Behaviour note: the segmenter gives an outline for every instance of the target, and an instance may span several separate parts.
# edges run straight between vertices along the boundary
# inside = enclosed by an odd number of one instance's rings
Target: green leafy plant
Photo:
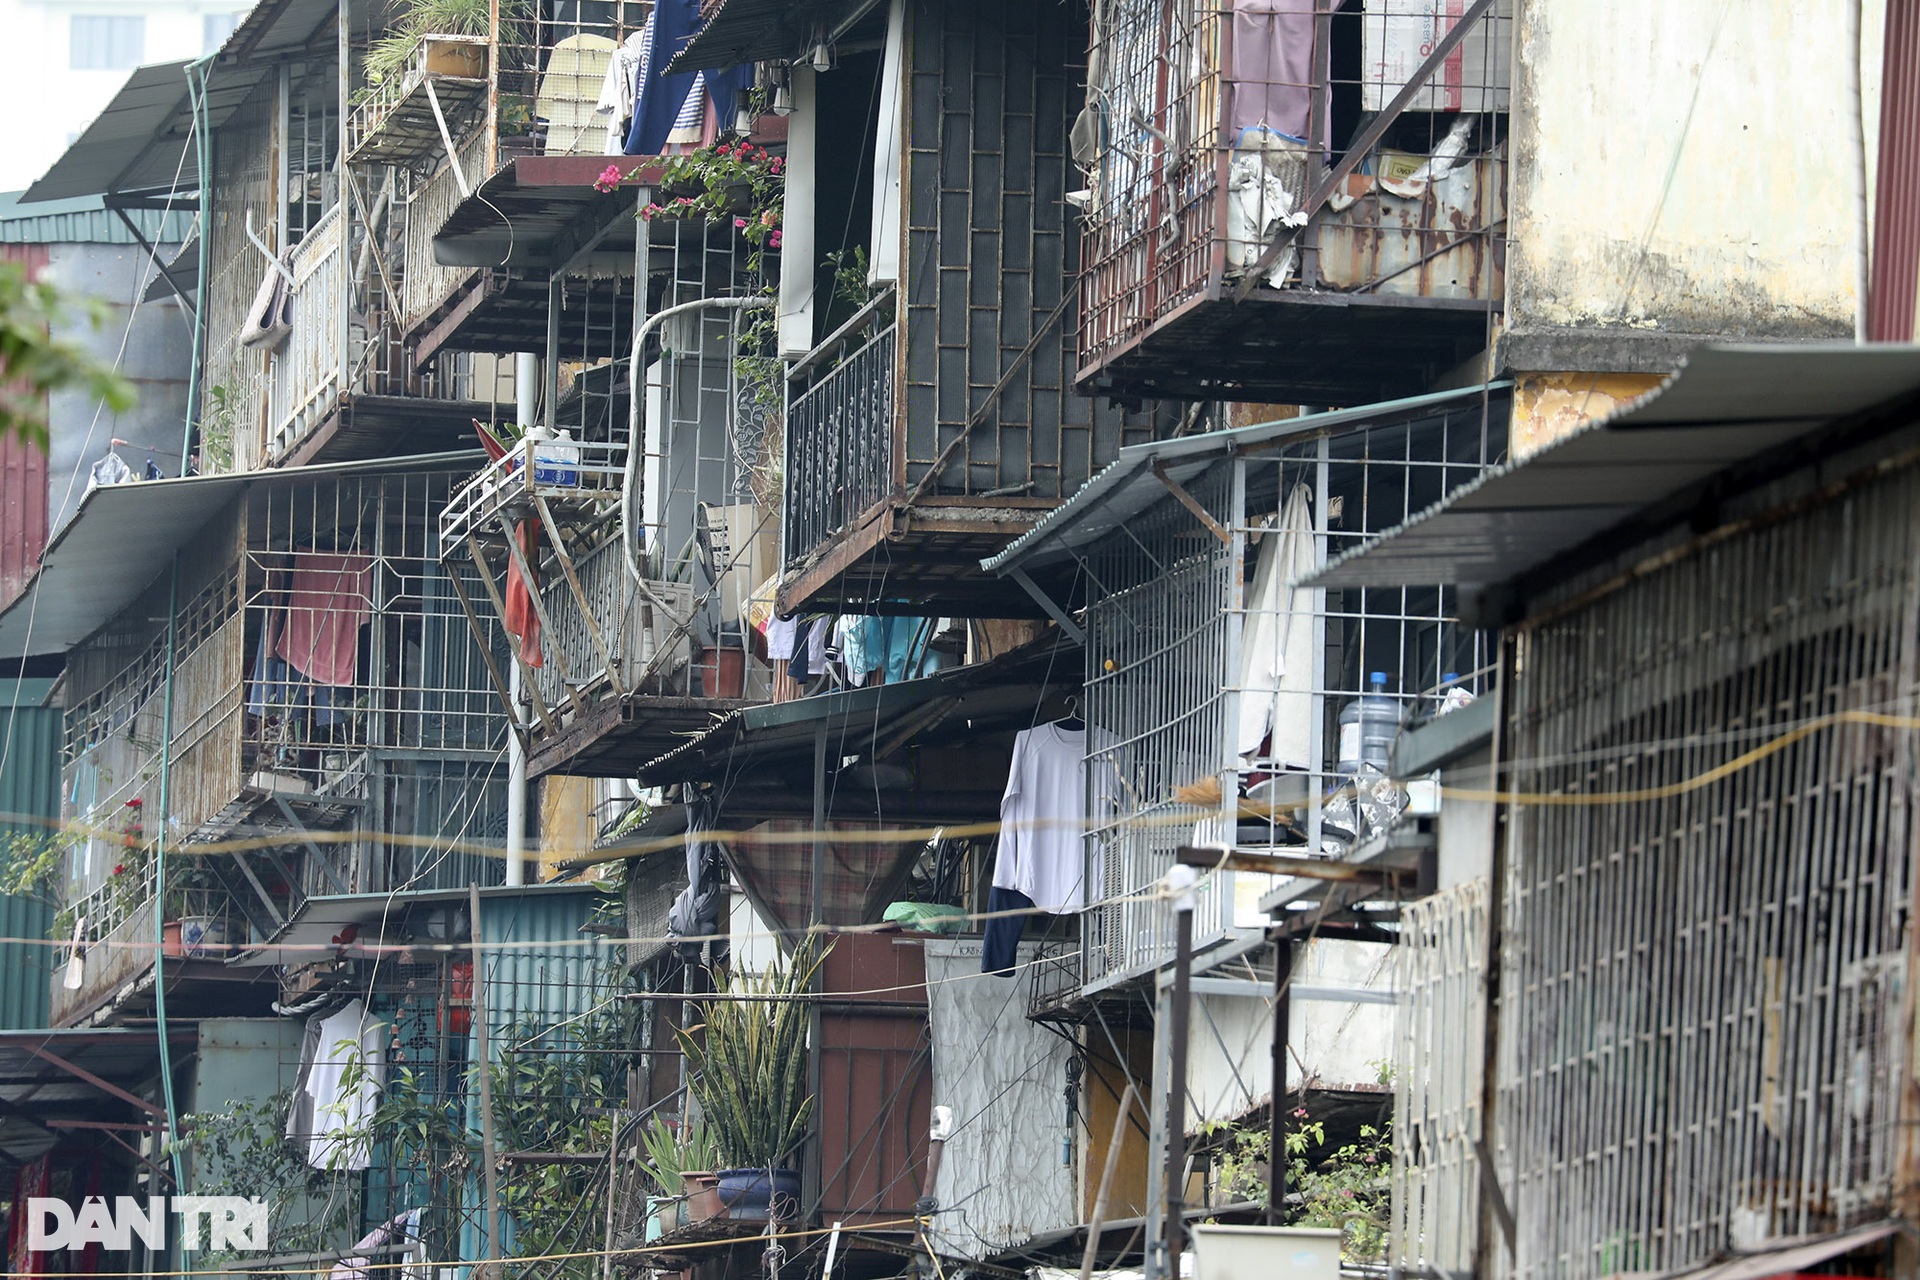
[[[194,1194],[260,1197],[268,1202],[269,1237],[277,1249],[305,1252],[343,1241],[357,1228],[358,1211],[354,1196],[329,1193],[336,1178],[308,1166],[305,1147],[284,1137],[291,1090],[264,1099],[227,1103],[223,1110],[186,1114],[180,1118],[180,1136],[173,1144],[187,1162],[189,1183]],[[212,1254],[203,1260],[215,1265],[227,1259]]]
[[[869,264],[866,246],[856,245],[850,249],[835,251],[825,255],[823,265],[832,272],[832,286],[824,330],[831,332],[853,316],[873,298],[877,290],[869,281]]]
[[[70,297],[51,285],[31,280],[20,263],[0,263],[0,388],[0,439],[12,433],[43,447],[48,442],[44,400],[52,392],[79,388],[112,413],[130,410],[136,402],[134,385],[75,341],[50,336],[55,328],[79,317],[99,329],[109,314],[104,303]]]
[[[193,916],[222,916],[226,914],[227,901],[226,892],[211,862],[212,855],[198,855],[181,851],[170,858],[164,907],[167,920]]]
[[[805,994],[825,954],[810,942],[802,945],[786,963],[774,963],[758,975],[737,970],[715,970],[715,994],[724,998],[707,1002],[702,1026],[675,1032],[695,1073],[690,1083],[717,1143],[720,1156],[732,1169],[784,1168],[804,1138],[814,1101],[807,1090],[805,1042],[808,1018]]]
[[[53,906],[60,906],[59,880],[67,841],[57,832],[14,831],[0,837],[0,895],[28,898]]]
[[[1325,1123],[1312,1119],[1304,1108],[1295,1109],[1285,1135],[1289,1197],[1288,1224],[1341,1229],[1343,1258],[1350,1262],[1377,1261],[1385,1256],[1390,1208],[1391,1126],[1360,1125],[1358,1140],[1317,1156],[1326,1147]],[[1264,1202],[1268,1195],[1270,1136],[1265,1125],[1245,1127],[1225,1124],[1206,1127],[1208,1135],[1219,1140],[1212,1163],[1217,1187],[1224,1200]]]
[[[489,0],[412,0],[388,25],[387,33],[370,45],[362,68],[369,89],[402,79],[424,37],[431,35],[487,36],[492,32]],[[495,43],[502,47],[525,46],[533,8],[529,0],[501,0],[499,7],[500,29]]]
[[[655,1116],[640,1130],[640,1140],[646,1155],[645,1172],[665,1196],[679,1196],[684,1190],[682,1175],[688,1172],[710,1172],[720,1164],[721,1156],[714,1132],[703,1119],[692,1119],[681,1122],[678,1131],[663,1118]]]
[[[210,473],[231,471],[234,463],[234,436],[240,399],[230,387],[216,384],[208,388],[206,408],[199,425],[201,471]]]
[[[603,986],[592,1013],[550,1028],[525,1019],[506,1029],[502,1054],[491,1068],[494,1112],[500,1149],[604,1157],[611,1147],[616,1112],[625,1087],[627,1024],[610,986]],[[519,1251],[531,1254],[567,1254],[592,1249],[603,1219],[599,1210],[607,1183],[604,1164],[575,1161],[510,1163],[501,1170],[501,1203],[515,1219]],[[557,1275],[589,1280],[598,1274],[597,1258],[581,1258],[558,1263]]]
[[[532,105],[526,97],[518,95],[501,95],[498,114],[498,132],[504,136],[521,136],[532,132],[535,126],[535,118]]]

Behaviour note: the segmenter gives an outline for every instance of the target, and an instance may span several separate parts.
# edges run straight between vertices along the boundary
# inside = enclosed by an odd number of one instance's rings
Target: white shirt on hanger
[[[294,1113],[296,1124],[307,1123],[308,1163],[318,1169],[365,1170],[371,1163],[371,1136],[367,1129],[384,1084],[387,1025],[371,1018],[357,998],[323,1019],[316,1015],[305,1044],[313,1054]],[[350,1067],[358,1069],[352,1085],[347,1079]]]
[[[1008,782],[1001,805],[1002,822],[993,885],[1022,892],[1040,909],[1053,913],[1079,912],[1084,906],[1084,836],[1086,817],[1085,729],[1069,730],[1050,722],[1019,733],[1015,741]]]

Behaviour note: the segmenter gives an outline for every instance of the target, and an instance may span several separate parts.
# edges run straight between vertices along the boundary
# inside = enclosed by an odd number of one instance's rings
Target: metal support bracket
[[[521,655],[518,642],[508,645],[510,655],[526,677],[523,686],[530,698],[537,716],[550,734],[558,734],[559,728],[539,692],[532,668],[527,665]],[[470,530],[467,535],[469,550],[497,616],[504,622],[507,612],[503,597],[486,562],[484,553],[474,533]]]
[[[1084,647],[1087,639],[1084,629],[1074,620],[1072,616],[1035,583],[1034,583],[1023,568],[1015,567],[1008,570],[1008,576],[1014,579],[1045,612],[1075,643]]]
[[[338,892],[344,896],[352,891],[332,863],[311,840],[305,827],[282,796],[274,795],[271,801],[290,824],[290,832],[307,851],[309,856],[317,863],[322,873]]]
[[[424,80],[428,98],[442,141],[448,156],[449,164],[463,198],[471,198],[472,192],[462,167],[434,85],[433,77],[429,74]]]
[[[1223,545],[1231,545],[1232,538],[1231,532],[1211,515],[1199,501],[1182,485],[1171,477],[1166,470],[1164,464],[1156,462],[1151,467],[1151,472],[1179,503],[1198,519]]]
[[[507,681],[494,660],[485,631],[465,585],[461,580],[454,562],[443,559],[442,565],[468,620],[470,628],[494,689],[506,709],[509,730],[520,742],[523,752],[530,748],[527,726],[522,722],[519,708],[515,706]]]

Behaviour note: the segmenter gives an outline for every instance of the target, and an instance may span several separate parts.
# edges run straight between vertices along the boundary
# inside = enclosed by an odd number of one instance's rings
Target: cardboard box
[[[1382,110],[1410,79],[1467,6],[1469,0],[1374,0],[1363,17],[1363,110],[1374,112]],[[1492,12],[1479,21],[1408,104],[1407,110],[1442,112],[1507,111],[1510,95],[1513,0],[1499,0]]]

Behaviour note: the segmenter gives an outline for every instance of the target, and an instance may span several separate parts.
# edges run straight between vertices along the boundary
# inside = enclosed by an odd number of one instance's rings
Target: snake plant
[[[740,1170],[785,1168],[805,1137],[813,1103],[807,1085],[808,1004],[803,997],[819,967],[823,953],[811,944],[800,947],[791,959],[756,974],[724,969],[715,971],[716,999],[706,1002],[704,1024],[676,1033],[695,1073],[690,1082],[725,1163]]]

